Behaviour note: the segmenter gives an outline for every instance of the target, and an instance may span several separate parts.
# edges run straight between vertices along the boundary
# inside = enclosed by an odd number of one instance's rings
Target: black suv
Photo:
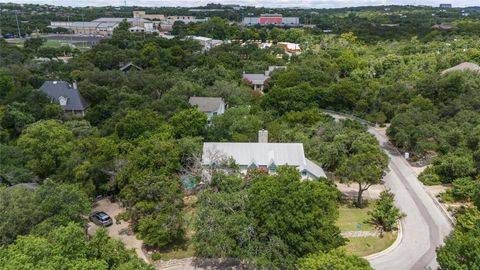
[[[102,226],[109,226],[113,224],[111,217],[106,213],[102,211],[97,211],[99,212],[94,212],[90,214],[89,219],[92,222],[97,225]]]

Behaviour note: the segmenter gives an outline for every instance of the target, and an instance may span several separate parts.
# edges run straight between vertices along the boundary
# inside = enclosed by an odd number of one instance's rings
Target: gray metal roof
[[[189,103],[193,106],[198,106],[198,109],[203,112],[212,112],[217,111],[220,107],[224,105],[224,101],[223,98],[217,97],[190,97],[189,99]]]
[[[463,63],[462,63],[450,68],[443,71],[440,73],[443,75],[450,72],[459,71],[470,71],[480,73],[480,66],[474,63],[469,62],[465,62]]]
[[[242,78],[251,82],[252,84],[257,85],[263,85],[267,79],[271,78],[270,77],[264,74],[248,74],[244,73]]]
[[[136,22],[137,23],[141,23],[148,22],[150,21],[142,18],[115,18],[103,17],[94,20],[91,22],[112,22],[119,23],[125,20],[130,23]]]
[[[232,143],[210,142],[206,142],[203,146],[202,163],[205,165],[210,165],[223,157],[228,158],[233,158],[238,165],[243,166],[249,166],[253,164],[257,166],[271,166],[273,163],[275,166],[286,165],[296,166],[300,171],[305,170],[315,177],[325,177],[325,174],[322,168],[306,158],[304,154],[303,144],[299,143]]]
[[[49,96],[54,100],[60,104],[64,110],[84,110],[88,105],[86,101],[82,98],[78,90],[73,87],[72,85],[65,81],[45,81],[43,85],[40,88],[40,90]],[[62,106],[60,103],[60,97],[66,98],[66,105]]]

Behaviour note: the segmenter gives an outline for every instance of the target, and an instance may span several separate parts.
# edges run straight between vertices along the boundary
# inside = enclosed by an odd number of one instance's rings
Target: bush
[[[478,183],[479,182],[474,180],[469,177],[464,177],[466,178],[459,178],[454,180],[453,183],[453,187],[451,191],[452,195],[456,202],[457,201],[468,201],[473,199],[477,189]]]
[[[398,208],[394,206],[394,194],[387,190],[380,193],[380,199],[376,203],[372,211],[368,211],[368,215],[371,217],[367,221],[370,223],[375,225],[379,227],[384,231],[391,231],[394,229],[397,222],[403,215]]]
[[[161,259],[161,254],[157,252],[153,252],[151,256],[152,260],[157,261]]]
[[[429,167],[423,171],[419,176],[418,178],[423,184],[428,185],[434,185],[441,184],[440,178],[434,171],[433,167]]]

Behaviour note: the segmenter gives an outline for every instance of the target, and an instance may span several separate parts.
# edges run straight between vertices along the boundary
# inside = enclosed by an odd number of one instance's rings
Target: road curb
[[[402,220],[399,225],[398,228],[398,232],[397,237],[394,243],[387,248],[379,252],[366,256],[362,257],[367,260],[372,260],[378,257],[383,256],[387,254],[395,249],[399,246],[403,239],[403,228],[402,230],[403,224],[403,220]]]

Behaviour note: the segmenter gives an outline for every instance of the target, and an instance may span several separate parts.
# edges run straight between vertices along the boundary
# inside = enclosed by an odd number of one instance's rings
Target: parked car
[[[111,217],[106,213],[102,211],[98,211],[90,214],[89,219],[92,222],[97,225],[102,226],[109,226],[113,224]]]

